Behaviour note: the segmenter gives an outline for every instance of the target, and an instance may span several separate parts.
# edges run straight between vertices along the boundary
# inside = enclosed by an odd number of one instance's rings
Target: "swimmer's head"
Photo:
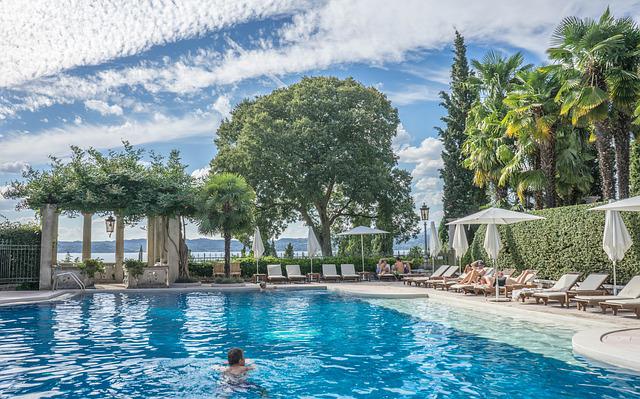
[[[243,366],[245,365],[245,361],[244,357],[243,350],[239,348],[233,348],[228,351],[228,362],[230,366],[237,366],[235,365]]]

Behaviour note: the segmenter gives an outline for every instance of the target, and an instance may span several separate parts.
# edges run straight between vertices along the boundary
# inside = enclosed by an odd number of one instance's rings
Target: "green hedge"
[[[305,274],[310,272],[311,268],[311,262],[309,258],[298,258],[290,259],[286,258],[264,257],[259,260],[260,273],[266,273],[266,265],[271,264],[279,264],[283,265],[294,264],[300,265],[301,273]],[[322,258],[313,258],[313,268],[314,272],[321,272],[322,264],[331,263],[338,265],[342,264],[354,264],[356,271],[362,271],[362,261],[361,257],[326,257]],[[213,262],[189,263],[189,270],[191,276],[198,277],[212,277]],[[256,263],[254,257],[245,257],[243,258],[234,258],[232,261],[241,263],[242,277],[250,277],[256,272]],[[371,272],[375,272],[376,265],[380,258],[365,258],[365,270]],[[413,260],[413,264],[422,265],[422,258]],[[395,260],[392,256],[386,259],[392,264]]]
[[[585,274],[602,271],[612,274],[612,265],[602,247],[605,212],[587,210],[598,204],[562,207],[531,212],[547,219],[504,226],[498,226],[503,246],[497,263],[501,268],[536,269],[541,278],[556,279],[564,273],[577,270]],[[617,267],[618,283],[624,283],[640,273],[640,214],[632,212],[621,212],[623,219],[634,242],[624,259]],[[477,259],[490,260],[483,248],[486,226],[481,226],[470,245],[469,256],[464,260]]]
[[[41,229],[36,223],[22,223],[6,221],[0,221],[0,241],[8,241],[15,245],[35,245],[39,246],[41,242]]]

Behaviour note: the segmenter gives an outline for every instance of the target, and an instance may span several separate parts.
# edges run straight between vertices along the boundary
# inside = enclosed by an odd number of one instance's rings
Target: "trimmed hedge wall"
[[[612,274],[612,264],[602,248],[605,212],[587,210],[599,204],[589,204],[555,208],[531,212],[533,214],[545,217],[547,219],[497,227],[501,236],[503,246],[497,263],[501,268],[536,269],[540,278],[556,279],[566,272],[575,271],[583,273],[583,278],[587,273],[604,271]],[[635,275],[640,274],[640,214],[633,212],[622,212],[621,214],[634,243],[621,262],[617,266],[618,284],[626,283]],[[490,260],[483,248],[486,226],[481,226],[475,236],[465,260],[476,259]]]
[[[286,258],[264,257],[259,260],[260,273],[266,274],[266,265],[271,264],[280,264],[284,266],[290,264],[295,264],[300,265],[301,273],[305,274],[310,272],[311,268],[311,263],[309,258]],[[357,272],[362,271],[362,261],[361,257],[326,257],[322,258],[313,258],[313,268],[314,272],[321,272],[322,264],[336,264],[339,273],[339,264],[354,264]],[[218,262],[199,262],[189,264],[189,271],[191,276],[196,277],[212,277],[213,264]],[[252,277],[256,270],[256,263],[254,257],[247,257],[243,258],[234,258],[231,262],[241,262],[242,277]],[[375,272],[376,265],[380,258],[365,258],[365,270],[371,272]],[[392,264],[396,260],[392,256],[386,259]],[[423,260],[420,258],[412,263],[421,265]],[[283,266],[283,273],[286,271]]]
[[[41,231],[39,225],[32,223],[25,223],[25,224],[7,221],[0,221],[0,241],[8,241],[15,245],[34,245],[39,246],[41,242]]]

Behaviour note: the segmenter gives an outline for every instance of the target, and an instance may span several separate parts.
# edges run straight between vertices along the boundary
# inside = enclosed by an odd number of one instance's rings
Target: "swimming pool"
[[[0,308],[0,398],[88,398],[92,397],[137,398],[281,397],[454,398],[522,398],[545,397],[572,398],[631,398],[640,393],[640,376],[594,366],[579,359],[569,363],[558,359],[570,358],[570,342],[558,346],[558,340],[568,339],[562,334],[553,338],[554,352],[565,350],[564,356],[551,357],[452,327],[451,323],[436,320],[454,320],[457,312],[450,310],[431,319],[417,318],[370,302],[337,296],[329,293],[304,291],[281,293],[161,293],[157,294],[99,293],[80,296],[61,303]],[[216,365],[224,365],[227,348],[241,346],[257,366],[243,385],[224,384]],[[505,335],[518,334],[516,328],[506,325],[500,331]]]

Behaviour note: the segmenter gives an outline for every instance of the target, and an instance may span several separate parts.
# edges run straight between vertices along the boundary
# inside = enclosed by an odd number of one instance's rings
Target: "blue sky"
[[[398,1],[366,0],[340,1],[246,0],[173,2],[164,0],[136,5],[127,0],[103,1],[72,5],[70,1],[46,1],[35,4],[9,0],[0,3],[0,50],[4,55],[0,67],[0,188],[19,176],[26,164],[38,168],[46,167],[48,154],[65,157],[71,144],[102,149],[116,148],[123,138],[135,145],[163,153],[177,147],[192,173],[199,174],[216,152],[213,140],[217,126],[238,101],[296,82],[304,75],[350,76],[385,93],[398,109],[402,123],[395,145],[402,166],[413,173],[416,205],[425,202],[432,207],[435,220],[441,218],[440,146],[433,127],[440,124],[437,92],[447,89],[453,31],[457,27],[467,39],[470,58],[480,58],[489,48],[509,53],[521,50],[529,63],[542,63],[553,30],[563,16],[598,17],[608,2],[546,0],[534,2],[502,1]],[[61,241],[80,238],[80,219],[62,219],[60,229]],[[0,199],[0,214],[14,220],[32,220],[33,214],[27,211],[15,212],[13,201]],[[613,13],[638,17],[640,2],[623,0],[612,3]],[[303,236],[305,231],[300,223],[289,227],[284,236]],[[101,220],[95,219],[94,239],[105,239]],[[143,237],[143,230],[134,227],[126,233],[129,238]]]

